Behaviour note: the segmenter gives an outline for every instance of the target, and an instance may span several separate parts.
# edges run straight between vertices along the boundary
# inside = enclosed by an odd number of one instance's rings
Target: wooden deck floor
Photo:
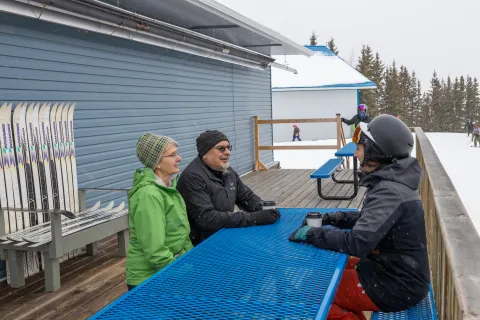
[[[360,208],[365,192],[365,188],[360,188],[356,197],[352,200],[324,200],[318,196],[316,179],[310,179],[309,176],[315,170],[303,170],[297,169],[293,170],[279,169],[272,169],[266,172],[255,172],[245,176],[242,180],[248,185],[263,199],[276,201],[278,207],[321,208],[329,208],[333,207],[344,208]],[[330,195],[350,195],[353,191],[353,184],[338,184],[329,179],[328,181],[322,182],[322,193]],[[352,170],[342,170],[336,174],[336,178],[346,180],[352,179]]]
[[[30,320],[57,319],[84,319],[91,316],[127,291],[125,281],[125,259],[118,256],[117,241],[115,237],[104,240],[99,246],[99,252],[94,256],[80,256],[69,260],[61,264],[61,289],[54,293],[45,293],[43,272],[27,279],[25,288],[13,289],[4,283],[0,284],[0,319]],[[248,185],[263,199],[276,201],[278,207],[360,207],[364,194],[364,190],[360,189],[356,198],[350,201],[324,201],[318,195],[316,181],[308,177],[313,170],[294,170],[272,169],[268,171],[252,173],[241,179]],[[324,193],[340,195],[345,194],[351,194],[352,184],[336,184],[329,181],[324,184]],[[344,170],[337,175],[339,179],[349,179],[353,172]]]

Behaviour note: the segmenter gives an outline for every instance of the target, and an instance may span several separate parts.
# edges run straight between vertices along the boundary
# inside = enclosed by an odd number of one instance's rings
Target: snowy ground
[[[480,206],[477,202],[477,198],[479,193],[477,185],[480,185],[480,148],[476,148],[470,147],[469,139],[465,134],[455,133],[427,133],[427,135],[437,153],[438,156],[454,185],[459,195],[477,230],[480,234]],[[281,168],[288,169],[316,169],[329,159],[334,158],[335,150],[274,150],[274,157],[275,161],[280,161]],[[309,141],[278,143],[274,145],[336,145],[336,139],[329,140]],[[415,147],[412,155],[415,156]]]
[[[426,133],[438,156],[454,185],[458,193],[478,232],[480,233],[480,207],[477,201],[479,194],[478,186],[480,183],[480,148],[475,148],[471,147],[470,139],[465,134],[459,133]]]
[[[274,150],[274,157],[275,161],[280,161],[280,164],[283,169],[317,169],[327,161],[330,159],[335,157],[334,154],[336,150],[332,149],[325,150]],[[287,145],[285,146],[293,145],[297,146],[302,145],[336,145],[336,139],[328,139],[330,140],[303,141],[276,143],[273,145],[278,146]],[[347,139],[347,143],[352,140]],[[415,151],[412,155],[415,156]]]

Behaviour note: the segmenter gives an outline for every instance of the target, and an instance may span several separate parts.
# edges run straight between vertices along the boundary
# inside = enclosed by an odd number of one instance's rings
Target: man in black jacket
[[[414,143],[412,135],[408,127],[399,119],[390,115],[380,115],[368,124],[362,122],[356,129],[351,140],[357,144],[355,155],[361,162],[361,167],[367,176],[361,181],[367,190],[361,213],[339,212],[325,215],[322,220],[324,224],[334,226],[333,228],[303,226],[291,235],[290,241],[311,243],[321,248],[340,252],[359,258],[350,258],[347,268],[344,272],[330,312],[329,319],[365,319],[360,311],[381,311],[388,312],[405,310],[418,304],[429,293],[430,275],[426,241],[424,214],[418,190],[422,175],[422,170],[417,160],[410,156]]]
[[[281,216],[276,209],[262,210],[263,201],[247,186],[242,182],[239,176],[229,165],[229,161],[232,148],[227,137],[219,131],[213,130],[202,133],[196,140],[198,157],[193,160],[182,173],[178,181],[177,188],[185,201],[191,229],[190,238],[195,246],[222,228],[234,228],[258,225],[273,224]],[[234,212],[235,204],[242,210]]]

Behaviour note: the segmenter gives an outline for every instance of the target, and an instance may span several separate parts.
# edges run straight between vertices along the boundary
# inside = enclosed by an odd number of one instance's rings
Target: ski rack
[[[45,287],[47,291],[54,291],[60,288],[59,263],[84,252],[92,256],[96,250],[96,242],[116,233],[119,241],[120,253],[125,256],[128,242],[128,219],[126,206],[123,202],[115,208],[113,201],[102,207],[99,201],[87,210],[86,191],[115,192],[129,192],[125,189],[78,188],[74,134],[74,117],[75,103],[69,102],[50,103],[46,102],[20,102],[14,108],[12,103],[4,102],[0,107],[0,256],[7,261],[7,281],[15,288],[24,286],[26,277],[37,273],[41,270],[45,270]]]

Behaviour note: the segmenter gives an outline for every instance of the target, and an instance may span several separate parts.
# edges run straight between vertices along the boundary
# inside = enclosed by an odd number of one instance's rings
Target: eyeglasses
[[[228,145],[226,146],[219,146],[215,147],[216,149],[222,153],[226,153],[224,152],[228,149],[230,152],[233,148],[232,145]]]
[[[175,152],[169,155],[164,155],[163,157],[179,158],[180,158],[180,156],[178,152]]]
[[[362,129],[361,131],[360,125],[357,125],[352,136],[352,142],[356,143],[356,144],[360,143],[360,139],[362,134]]]

